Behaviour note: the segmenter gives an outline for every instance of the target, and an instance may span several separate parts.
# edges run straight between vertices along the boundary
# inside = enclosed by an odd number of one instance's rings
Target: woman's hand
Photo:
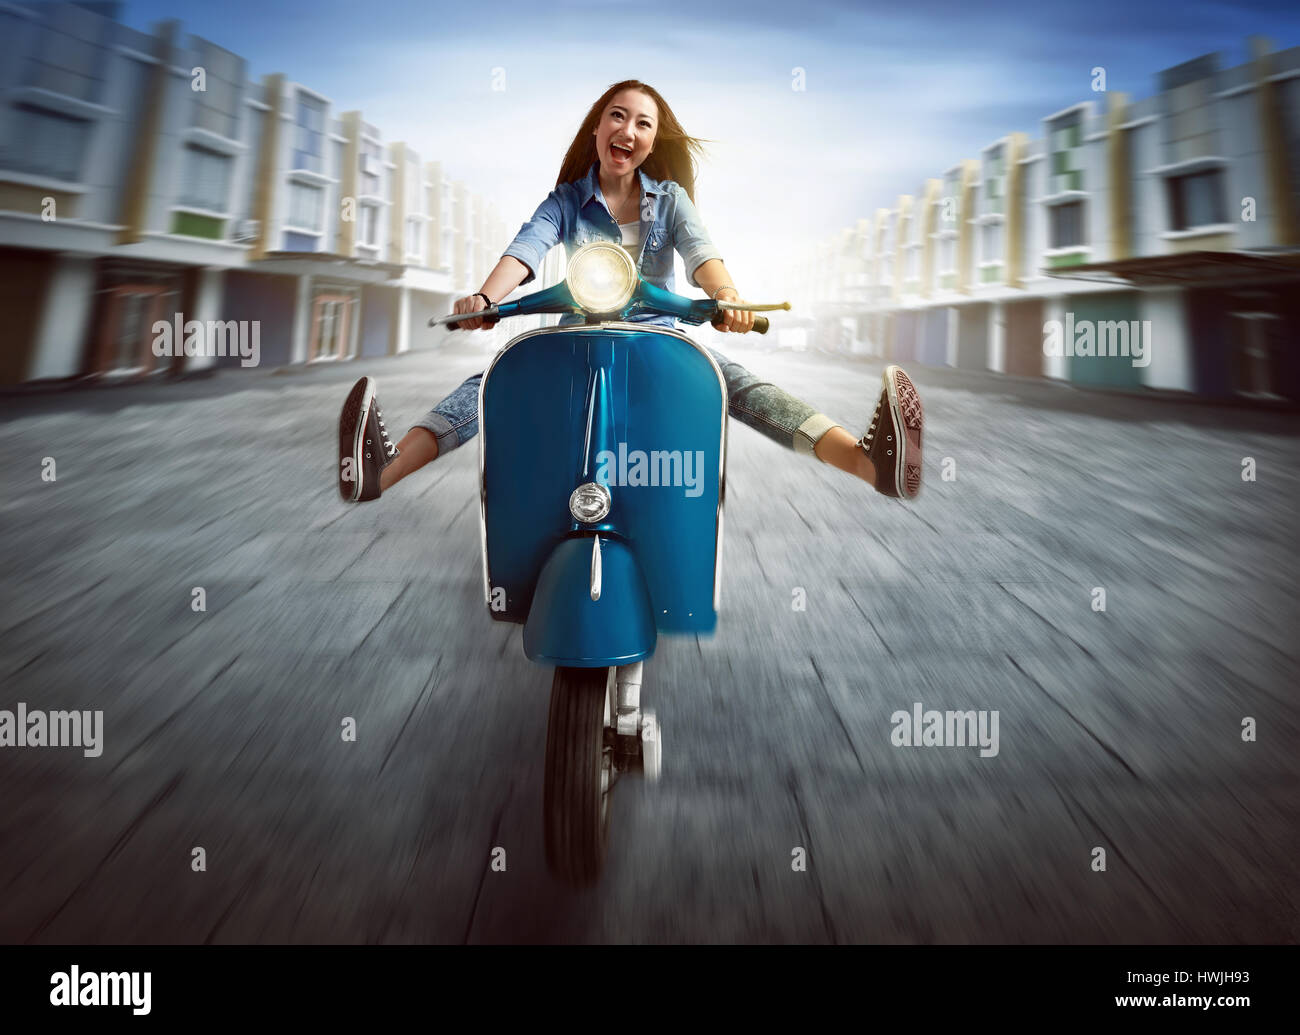
[[[459,314],[478,312],[487,308],[483,298],[478,294],[460,298],[454,303],[453,312]],[[452,329],[475,330],[496,325],[497,320],[492,318],[475,318],[448,325]]]
[[[754,321],[754,313],[746,311],[725,310],[721,311],[722,321],[717,326],[722,332],[745,333],[753,329]],[[728,287],[718,289],[715,300],[722,301],[743,302],[735,288]]]

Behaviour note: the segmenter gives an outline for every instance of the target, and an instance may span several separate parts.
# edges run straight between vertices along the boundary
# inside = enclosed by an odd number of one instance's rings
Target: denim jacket
[[[635,266],[646,281],[674,292],[674,248],[682,255],[687,281],[693,287],[700,287],[693,274],[706,260],[723,258],[709,237],[689,196],[676,181],[652,179],[638,168],[642,192],[640,211],[641,247]],[[599,186],[597,160],[583,179],[559,185],[540,205],[531,219],[522,228],[503,254],[516,258],[529,269],[522,285],[532,281],[550,247],[563,242],[568,258],[581,246],[595,240],[622,241],[621,232],[610,214]],[[642,314],[631,320],[673,326],[673,317]],[[570,315],[561,319],[560,324],[581,324],[583,317]]]

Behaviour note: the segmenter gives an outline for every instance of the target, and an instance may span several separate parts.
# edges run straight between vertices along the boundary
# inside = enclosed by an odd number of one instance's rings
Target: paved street
[[[919,502],[905,506],[731,422],[721,619],[715,638],[661,640],[643,691],[664,725],[663,781],[619,783],[609,866],[598,889],[570,893],[545,874],[540,804],[550,673],[523,658],[519,627],[491,623],[481,601],[476,444],[440,459],[374,504],[343,506],[333,479],[338,406],[359,372],[376,375],[387,425],[398,434],[489,356],[479,336],[440,351],[310,370],[225,372],[204,380],[3,400],[0,709],[102,709],[103,753],[91,759],[75,748],[0,747],[0,942],[758,942],[1294,942],[1300,939],[1300,715],[1296,694],[1300,421],[1293,415],[1113,396],[983,375],[913,368],[927,411],[926,484]],[[880,363],[744,349],[725,336],[718,347],[861,433],[878,389]],[[967,747],[894,747],[892,714],[922,708],[997,711],[998,754]],[[1242,481],[1242,457],[1256,458],[1257,481]],[[496,846],[506,849],[505,873],[488,867]],[[42,481],[42,458],[56,459],[56,481]],[[206,850],[206,872],[191,870],[193,848]],[[356,718],[356,742],[339,736],[347,716]],[[193,588],[205,590],[206,612],[191,610]]]

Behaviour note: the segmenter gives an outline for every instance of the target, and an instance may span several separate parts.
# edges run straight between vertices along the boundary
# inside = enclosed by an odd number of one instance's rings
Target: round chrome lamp
[[[568,265],[566,279],[571,294],[579,306],[593,314],[606,314],[619,312],[631,299],[638,281],[635,266],[627,251],[620,245],[604,241],[586,244],[576,251]]]
[[[576,488],[571,495],[569,505],[571,514],[576,521],[584,523],[593,523],[601,520],[608,515],[611,505],[611,497],[609,491],[598,483],[588,482]]]

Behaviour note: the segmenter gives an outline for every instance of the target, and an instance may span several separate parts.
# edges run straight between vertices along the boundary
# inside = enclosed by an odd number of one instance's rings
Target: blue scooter
[[[622,773],[636,772],[657,780],[661,761],[660,731],[653,712],[640,706],[643,661],[653,654],[658,633],[712,633],[719,597],[728,400],[724,375],[707,350],[683,334],[666,327],[626,322],[634,314],[670,315],[687,324],[719,321],[724,310],[789,310],[789,303],[762,305],[688,299],[643,281],[624,247],[598,240],[574,252],[563,283],[477,312],[431,319],[429,325],[537,314],[580,314],[586,324],[535,329],[511,339],[496,355],[481,379],[479,406],[480,490],[484,593],[492,619],[522,624],[525,656],[554,667],[545,769],[544,822],[547,862],[552,874],[574,886],[588,886],[598,879],[608,845],[611,791]],[[756,316],[753,329],[766,334],[768,319]]]

